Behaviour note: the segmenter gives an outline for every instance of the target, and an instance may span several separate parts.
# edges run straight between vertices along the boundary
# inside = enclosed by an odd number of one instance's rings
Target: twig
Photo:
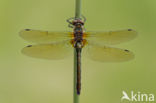
[[[73,103],[79,103],[79,96],[81,96],[77,94],[77,88],[76,90],[77,80],[77,53],[75,47],[74,50],[74,88],[73,99]],[[81,0],[76,0],[76,5],[75,14],[75,18],[81,18]]]
[[[76,89],[77,83],[77,53],[75,47],[74,50],[74,85],[73,89],[74,87],[73,98],[73,103],[79,103],[79,96],[81,96],[77,94],[77,87]]]
[[[75,18],[81,18],[81,0],[76,0],[76,5],[75,14]]]

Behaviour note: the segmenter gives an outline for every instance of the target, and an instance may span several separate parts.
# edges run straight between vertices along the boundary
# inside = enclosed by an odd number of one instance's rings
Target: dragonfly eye
[[[81,25],[79,26],[84,25],[84,22],[83,21],[78,19],[79,20],[73,20],[72,24],[76,26],[77,25]]]
[[[83,25],[84,25],[84,22],[79,22]]]

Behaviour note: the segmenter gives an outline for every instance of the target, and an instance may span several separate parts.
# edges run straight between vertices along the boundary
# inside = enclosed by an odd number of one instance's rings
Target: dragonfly
[[[81,69],[80,65],[81,61],[81,54],[82,50],[84,50],[88,53],[85,54],[91,59],[95,61],[104,62],[119,62],[126,61],[130,60],[134,58],[134,53],[126,49],[122,49],[114,47],[111,46],[113,45],[123,43],[133,39],[137,36],[137,32],[136,31],[132,29],[128,29],[113,31],[93,31],[87,32],[84,27],[84,26],[86,19],[76,18],[71,18],[66,21],[69,23],[69,27],[73,28],[73,32],[65,32],[57,31],[59,32],[49,31],[43,31],[39,30],[25,29],[21,31],[20,32],[20,37],[21,37],[26,40],[33,43],[33,45],[29,45],[25,47],[22,49],[22,53],[28,56],[38,58],[52,60],[58,60],[64,58],[68,56],[72,53],[73,47],[76,51],[77,61],[77,84],[76,86],[77,90],[77,94],[80,94],[81,86]]]

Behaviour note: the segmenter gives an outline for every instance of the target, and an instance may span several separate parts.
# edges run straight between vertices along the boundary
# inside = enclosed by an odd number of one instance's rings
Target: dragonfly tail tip
[[[80,95],[80,91],[77,91],[77,94]]]

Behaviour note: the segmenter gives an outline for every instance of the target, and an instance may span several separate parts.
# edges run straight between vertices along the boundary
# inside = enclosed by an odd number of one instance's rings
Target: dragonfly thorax
[[[82,48],[84,46],[83,41],[83,25],[84,25],[83,21],[78,19],[79,20],[74,20],[73,23],[74,29],[73,33],[74,31],[74,47],[77,48]]]
[[[83,27],[75,27],[74,30],[74,34],[81,35],[83,34]]]

